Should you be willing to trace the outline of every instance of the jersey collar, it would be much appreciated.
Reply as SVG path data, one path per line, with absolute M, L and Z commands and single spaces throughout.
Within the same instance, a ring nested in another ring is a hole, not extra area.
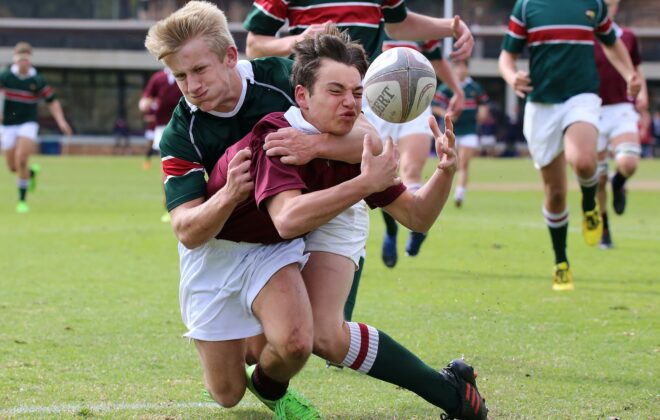
M 284 115 L 284 117 L 289 123 L 292 127 L 305 134 L 320 134 L 320 131 L 310 123 L 304 119 L 300 109 L 297 107 L 291 106 Z
M 34 67 L 30 67 L 30 68 L 27 75 L 21 75 L 19 72 L 19 68 L 18 64 L 12 64 L 10 70 L 14 75 L 20 79 L 26 79 L 34 76 L 38 73 Z

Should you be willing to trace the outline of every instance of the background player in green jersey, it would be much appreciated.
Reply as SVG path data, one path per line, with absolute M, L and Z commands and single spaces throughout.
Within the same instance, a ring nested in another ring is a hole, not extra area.
M 52 89 L 31 64 L 32 48 L 27 42 L 19 42 L 14 49 L 13 64 L 0 73 L 0 90 L 4 91 L 5 98 L 0 137 L 1 143 L 9 170 L 17 173 L 17 183 L 19 195 L 19 200 L 16 207 L 17 213 L 25 213 L 30 210 L 26 200 L 28 188 L 32 191 L 36 188 L 36 177 L 39 170 L 38 165 L 29 166 L 29 157 L 34 151 L 36 144 L 39 126 L 37 120 L 37 110 L 38 104 L 42 99 L 47 102 L 51 113 L 61 131 L 66 135 L 71 135 L 72 131 L 64 116 L 61 106 Z
M 568 220 L 566 163 L 570 165 L 576 174 L 582 191 L 583 236 L 588 245 L 597 245 L 602 235 L 602 224 L 596 202 L 596 191 L 598 182 L 597 163 L 597 129 L 601 100 L 597 95 L 598 81 L 594 57 L 594 35 L 603 43 L 607 57 L 627 82 L 629 95 L 636 96 L 640 88 L 640 81 L 625 46 L 616 37 L 603 0 L 517 0 L 513 9 L 499 59 L 499 67 L 503 78 L 511 86 L 518 96 L 527 98 L 524 119 L 524 133 L 534 162 L 541 172 L 545 194 L 543 214 L 551 236 L 555 259 L 553 291 L 573 290 L 574 286 L 566 251 Z M 530 72 L 519 71 L 515 62 L 526 44 L 530 51 Z
M 471 159 L 479 153 L 479 139 L 477 133 L 477 124 L 484 120 L 488 112 L 488 96 L 481 86 L 469 76 L 469 66 L 467 60 L 452 60 L 453 69 L 460 83 L 465 96 L 463 110 L 457 119 L 453 119 L 459 156 L 459 178 L 454 195 L 455 206 L 460 207 L 464 199 L 469 177 L 469 164 Z M 442 84 L 437 89 L 432 103 L 434 115 L 443 116 L 448 112 L 453 93 L 449 86 Z

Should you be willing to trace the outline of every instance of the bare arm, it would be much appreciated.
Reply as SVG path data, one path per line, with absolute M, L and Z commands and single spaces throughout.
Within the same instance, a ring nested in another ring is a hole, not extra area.
M 502 49 L 499 57 L 498 64 L 500 73 L 507 84 L 509 84 L 515 92 L 518 97 L 523 98 L 527 95 L 526 94 L 532 91 L 531 80 L 528 73 L 517 69 L 516 62 L 518 56 Z
M 61 131 L 66 135 L 72 135 L 72 130 L 65 118 L 60 102 L 56 99 L 48 103 L 50 113 L 52 115 Z
M 280 236 L 285 239 L 297 237 L 313 230 L 326 223 L 366 196 L 385 189 L 402 181 L 396 176 L 397 164 L 397 156 L 391 140 L 387 142 L 382 155 L 374 156 L 370 151 L 372 142 L 369 136 L 365 136 L 361 175 L 330 188 L 301 195 L 300 190 L 293 190 L 280 193 L 269 199 L 266 204 L 267 209 Z
M 454 73 L 449 66 L 446 60 L 442 59 L 438 59 L 431 62 L 438 78 L 452 90 L 453 94 L 446 112 L 453 116 L 454 120 L 458 117 L 464 108 L 465 94 L 459 82 Z M 442 115 L 444 116 L 444 111 Z
M 453 18 L 435 18 L 408 11 L 406 19 L 398 23 L 385 23 L 385 29 L 389 36 L 395 39 L 404 40 L 420 41 L 443 38 L 451 36 L 457 39 L 453 46 L 455 50 L 451 53 L 451 57 L 455 59 L 466 59 L 470 57 L 474 44 L 474 40 L 470 31 L 466 24 L 457 16 Z
M 432 176 L 418 191 L 413 194 L 407 191 L 384 209 L 398 221 L 411 230 L 418 232 L 427 232 L 436 220 L 448 197 L 451 189 L 454 174 L 457 167 L 456 153 L 454 148 L 455 140 L 453 132 L 453 124 L 449 116 L 445 116 L 446 129 L 444 135 L 440 133 L 437 123 L 434 118 L 429 117 L 429 123 L 436 139 L 436 148 L 440 161 Z
M 360 163 L 362 156 L 363 140 L 365 135 L 369 135 L 373 139 L 378 139 L 379 135 L 376 130 L 362 114 L 357 120 L 351 132 L 343 136 L 337 136 L 326 134 L 306 135 L 293 128 L 288 127 L 266 135 L 264 148 L 269 156 L 281 156 L 282 163 L 296 165 L 303 165 L 315 158 L 321 158 L 352 163 Z M 380 154 L 382 150 L 382 143 L 374 140 L 371 144 L 373 154 Z
M 312 36 L 316 33 L 324 30 L 327 23 L 310 25 L 305 31 L 297 35 L 292 35 L 279 37 L 267 35 L 260 35 L 252 32 L 248 32 L 246 43 L 246 54 L 249 59 L 268 56 L 278 56 L 285 57 L 291 54 L 295 44 L 307 36 Z
M 607 58 L 628 84 L 628 95 L 634 98 L 639 94 L 641 87 L 641 80 L 632 63 L 629 53 L 621 39 L 617 38 L 616 42 L 611 46 L 603 45 L 603 50 Z
M 250 151 L 246 149 L 238 152 L 229 163 L 227 181 L 225 185 L 206 201 L 202 198 L 195 199 L 178 206 L 170 212 L 172 227 L 179 241 L 188 249 L 193 249 L 203 244 L 218 234 L 233 211 L 236 205 L 243 201 L 253 190 L 254 186 L 249 173 L 250 163 Z
M 648 111 L 649 98 L 648 93 L 648 89 L 646 79 L 644 74 L 641 69 L 642 68 L 637 67 L 636 69 L 640 79 L 641 83 L 641 88 L 635 102 L 635 106 L 638 112 L 642 113 L 643 112 Z
M 149 97 L 142 97 L 139 101 L 138 106 L 139 110 L 144 113 L 146 113 L 153 109 L 156 104 L 155 98 Z

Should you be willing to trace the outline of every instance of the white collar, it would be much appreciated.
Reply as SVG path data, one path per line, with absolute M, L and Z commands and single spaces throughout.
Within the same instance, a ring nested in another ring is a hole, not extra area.
M 17 77 L 21 79 L 26 79 L 34 76 L 38 73 L 34 67 L 30 67 L 27 75 L 21 75 L 19 72 L 19 68 L 18 64 L 13 64 L 10 69 L 11 72 Z
M 304 118 L 299 107 L 292 106 L 285 112 L 284 116 L 291 126 L 292 127 L 305 134 L 320 134 L 320 131 L 314 126 L 306 120 Z

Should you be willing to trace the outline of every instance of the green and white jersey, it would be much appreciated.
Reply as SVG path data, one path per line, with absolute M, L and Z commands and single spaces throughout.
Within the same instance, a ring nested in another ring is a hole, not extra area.
M 0 73 L 0 89 L 4 91 L 5 99 L 2 125 L 17 125 L 29 122 L 37 122 L 37 108 L 39 101 L 44 100 L 48 102 L 53 101 L 56 97 L 55 93 L 42 76 L 38 74 L 34 68 L 30 68 L 27 76 L 21 76 L 18 71 L 18 66 L 15 64 Z
M 385 33 L 382 45 L 382 51 L 386 51 L 392 48 L 405 47 L 413 49 L 421 53 L 430 61 L 443 59 L 441 41 L 437 40 L 423 41 L 415 41 L 395 40 L 391 38 Z
M 529 101 L 544 103 L 561 103 L 573 96 L 583 93 L 598 93 L 599 80 L 594 57 L 594 35 L 606 45 L 613 45 L 616 40 L 616 35 L 603 0 L 517 0 L 510 18 L 507 32 L 504 39 L 502 49 L 518 55 L 526 44 L 530 51 L 530 74 L 534 90 L 528 95 Z
M 216 163 L 228 147 L 234 144 L 251 131 L 255 124 L 263 117 L 271 112 L 286 111 L 291 105 L 295 105 L 293 90 L 289 77 L 291 73 L 292 61 L 285 58 L 270 57 L 248 61 L 240 60 L 237 66 L 243 84 L 243 92 L 234 110 L 226 113 L 216 112 L 203 112 L 182 98 L 174 111 L 172 117 L 163 134 L 160 144 L 167 210 L 169 211 L 184 203 L 206 195 L 206 174 L 210 173 Z
M 479 84 L 470 77 L 467 77 L 461 85 L 464 91 L 465 97 L 464 108 L 459 117 L 454 123 L 454 131 L 455 135 L 459 136 L 477 133 L 477 113 L 479 105 L 485 105 L 489 100 L 488 96 Z M 453 94 L 451 90 L 446 84 L 442 84 L 437 89 L 433 99 L 432 105 L 441 107 L 446 109 Z
M 288 22 L 289 34 L 293 35 L 301 33 L 311 25 L 332 21 L 342 30 L 347 30 L 352 39 L 361 43 L 372 61 L 381 51 L 381 45 L 385 35 L 384 23 L 398 23 L 406 19 L 407 13 L 404 0 L 365 0 L 348 2 L 344 0 L 255 0 L 244 24 L 245 29 L 259 35 L 274 36 Z

